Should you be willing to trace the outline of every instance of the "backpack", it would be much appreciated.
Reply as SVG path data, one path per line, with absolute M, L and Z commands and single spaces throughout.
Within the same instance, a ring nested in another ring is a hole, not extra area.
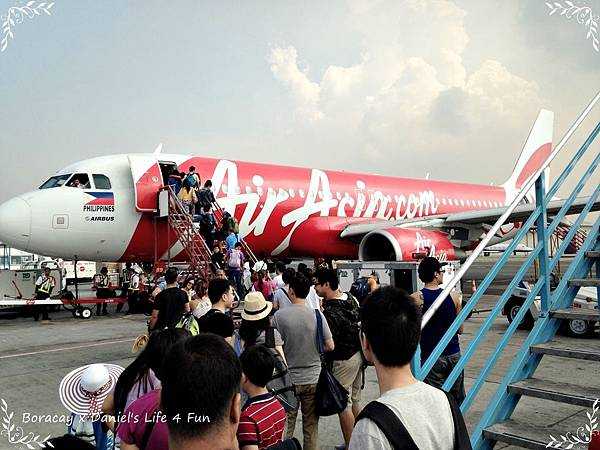
M 405 426 L 395 413 L 386 405 L 377 401 L 372 401 L 364 407 L 356 419 L 355 423 L 358 423 L 362 418 L 367 418 L 374 422 L 387 439 L 392 448 L 397 449 L 418 450 L 418 448 Z M 472 448 L 464 420 L 460 409 L 449 393 L 442 391 L 446 396 L 450 406 L 454 427 L 454 450 L 471 450 Z
M 298 407 L 298 400 L 295 391 L 295 387 L 290 376 L 287 365 L 279 352 L 275 348 L 275 336 L 273 327 L 269 327 L 266 332 L 265 337 L 265 344 L 273 356 L 275 365 L 272 379 L 267 383 L 266 387 L 280 402 L 286 412 L 295 411 Z
M 335 348 L 333 352 L 336 356 L 335 359 L 346 360 L 353 356 L 357 352 L 361 350 L 360 339 L 359 335 L 360 329 L 360 312 L 356 298 L 350 293 L 346 293 L 348 297 L 347 300 L 338 300 L 343 305 L 327 306 L 329 302 L 325 303 L 324 314 L 332 331 L 335 344 Z M 342 302 L 348 302 L 347 305 Z
M 213 199 L 212 192 L 209 188 L 203 188 L 199 190 L 198 196 L 199 202 L 202 207 L 207 206 L 211 206 L 212 204 Z
M 197 185 L 198 179 L 195 173 L 196 172 L 192 173 L 188 173 L 185 178 L 184 181 L 184 182 L 187 186 L 194 187 Z
M 226 218 L 226 229 L 234 232 L 235 235 L 239 234 L 239 225 L 237 221 L 233 216 L 230 216 Z
M 241 252 L 238 250 L 232 250 L 229 252 L 228 259 L 228 266 L 231 268 L 240 269 L 241 267 Z
M 175 328 L 181 328 L 187 330 L 193 336 L 199 335 L 200 330 L 197 321 L 191 312 L 189 312 L 184 314 L 177 324 L 176 323 Z
M 361 304 L 369 293 L 368 277 L 358 277 L 352 284 L 350 289 L 350 293 L 359 301 L 359 304 Z
M 211 214 L 200 214 L 200 218 L 199 225 L 201 233 L 211 233 L 214 229 L 214 220 Z

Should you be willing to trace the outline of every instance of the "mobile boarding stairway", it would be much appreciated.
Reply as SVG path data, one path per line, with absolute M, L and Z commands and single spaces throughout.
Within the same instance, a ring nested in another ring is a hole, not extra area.
M 466 261 L 422 319 L 425 325 L 444 299 L 478 257 L 493 236 L 530 189 L 535 189 L 536 198 L 535 209 L 525 221 L 519 232 L 474 293 L 429 358 L 421 366 L 418 352 L 412 364 L 417 378 L 424 379 L 450 340 L 503 268 L 516 246 L 532 227 L 536 230 L 538 242 L 468 344 L 462 346 L 462 357 L 442 388 L 448 391 L 463 370 L 468 367 L 470 377 L 475 372 L 475 380 L 467 387 L 467 395 L 461 406 L 464 415 L 476 424 L 469 430 L 473 449 L 491 449 L 498 442 L 526 448 L 587 448 L 591 432 L 600 429 L 600 385 L 597 381 L 600 373 L 600 342 L 598 338 L 574 341 L 556 334 L 562 321 L 575 318 L 597 322 L 600 318 L 598 310 L 573 309 L 573 299 L 581 286 L 594 286 L 600 291 L 600 217 L 589 212 L 597 210 L 600 192 L 600 174 L 596 170 L 600 161 L 600 146 L 596 138 L 600 130 L 600 123 L 596 124 L 583 144 L 577 150 L 564 168 L 553 166 L 553 171 L 563 170 L 551 187 L 545 186 L 543 172 L 572 136 L 600 100 L 600 92 L 576 120 L 542 166 L 527 182 L 505 212 Z M 499 339 L 482 345 L 512 292 L 536 260 L 539 267 L 539 276 L 516 317 Z M 515 409 L 523 397 L 543 399 L 547 410 L 559 410 L 567 404 L 588 408 L 587 414 L 581 414 L 579 428 L 557 425 L 550 427 L 533 417 L 523 417 L 523 413 Z M 540 316 L 515 355 L 509 359 L 508 369 L 503 372 L 492 396 L 481 389 L 493 370 L 498 371 L 498 362 L 506 354 L 507 346 L 515 338 L 514 334 L 536 296 L 542 300 Z M 578 233 L 585 237 L 579 244 L 575 255 L 555 290 L 550 291 L 550 274 Z M 573 375 L 569 384 L 554 381 L 551 363 L 540 369 L 540 362 L 550 358 L 570 358 Z M 560 211 L 552 217 L 547 217 L 546 206 L 567 179 L 574 187 Z M 564 237 L 554 255 L 549 255 L 550 237 L 564 224 L 567 211 L 571 216 L 570 227 L 563 229 Z M 472 356 L 489 354 L 482 367 L 473 367 Z M 597 380 L 587 387 L 577 384 L 582 371 L 588 371 L 587 380 Z M 586 219 L 593 223 L 586 236 L 578 232 Z M 584 188 L 590 192 L 590 196 L 581 196 Z M 591 164 L 581 160 L 585 154 L 587 159 Z M 479 411 L 484 397 L 483 412 Z M 473 407 L 478 400 L 477 412 Z
M 164 202 L 164 208 L 159 207 L 159 211 L 164 210 L 167 217 L 169 228 L 174 234 L 177 240 L 182 247 L 185 254 L 189 272 L 195 274 L 207 280 L 211 277 L 211 262 L 212 248 L 209 248 L 199 229 L 198 224 L 194 222 L 194 218 L 185 208 L 174 192 L 170 187 L 164 187 L 159 194 L 159 204 Z M 257 259 L 251 249 L 245 241 L 240 239 L 244 253 L 251 264 L 256 263 Z M 212 209 L 217 224 L 221 223 L 225 212 L 221 206 L 214 201 Z

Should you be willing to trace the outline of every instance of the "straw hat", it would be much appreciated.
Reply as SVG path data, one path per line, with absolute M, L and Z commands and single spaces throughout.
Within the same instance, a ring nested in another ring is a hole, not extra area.
M 124 369 L 120 366 L 112 364 L 91 364 L 76 369 L 67 374 L 62 380 L 59 386 L 59 397 L 63 405 L 68 411 L 82 416 L 85 420 L 100 413 L 104 400 L 108 395 L 113 390 L 120 375 Z
M 249 292 L 244 299 L 244 309 L 241 315 L 242 319 L 252 321 L 260 320 L 268 316 L 271 311 L 273 306 L 271 302 L 266 301 L 262 293 L 260 292 Z
M 132 353 L 136 353 L 140 350 L 144 348 L 148 342 L 149 338 L 148 334 L 142 334 L 136 338 L 132 347 Z

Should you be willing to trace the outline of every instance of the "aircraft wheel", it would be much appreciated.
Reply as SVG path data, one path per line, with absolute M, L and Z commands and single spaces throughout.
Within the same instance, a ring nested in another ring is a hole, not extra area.
M 85 319 L 89 319 L 92 315 L 92 310 L 88 308 L 83 308 L 81 311 L 81 317 Z

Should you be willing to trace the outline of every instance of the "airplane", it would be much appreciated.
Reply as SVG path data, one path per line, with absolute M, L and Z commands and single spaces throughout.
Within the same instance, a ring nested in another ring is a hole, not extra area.
M 511 175 L 505 183 L 498 186 L 394 177 L 208 158 L 191 154 L 164 154 L 158 149 L 154 153 L 109 155 L 81 161 L 59 170 L 36 190 L 15 197 L 0 205 L 0 240 L 20 249 L 59 258 L 99 261 L 142 262 L 168 258 L 184 260 L 185 251 L 165 219 L 157 218 L 158 191 L 166 185 L 169 172 L 174 169 L 185 172 L 193 165 L 203 181 L 211 178 L 217 202 L 238 219 L 241 236 L 259 257 L 327 257 L 335 259 L 414 261 L 426 254 L 445 260 L 463 259 L 466 251 L 473 249 L 527 180 L 551 154 L 554 113 L 541 109 Z M 528 204 L 520 205 L 489 244 L 493 245 L 511 239 L 533 208 L 531 197 Z M 561 207 L 560 201 L 548 205 L 549 214 Z M 570 212 L 577 212 L 586 202 L 576 201 Z

